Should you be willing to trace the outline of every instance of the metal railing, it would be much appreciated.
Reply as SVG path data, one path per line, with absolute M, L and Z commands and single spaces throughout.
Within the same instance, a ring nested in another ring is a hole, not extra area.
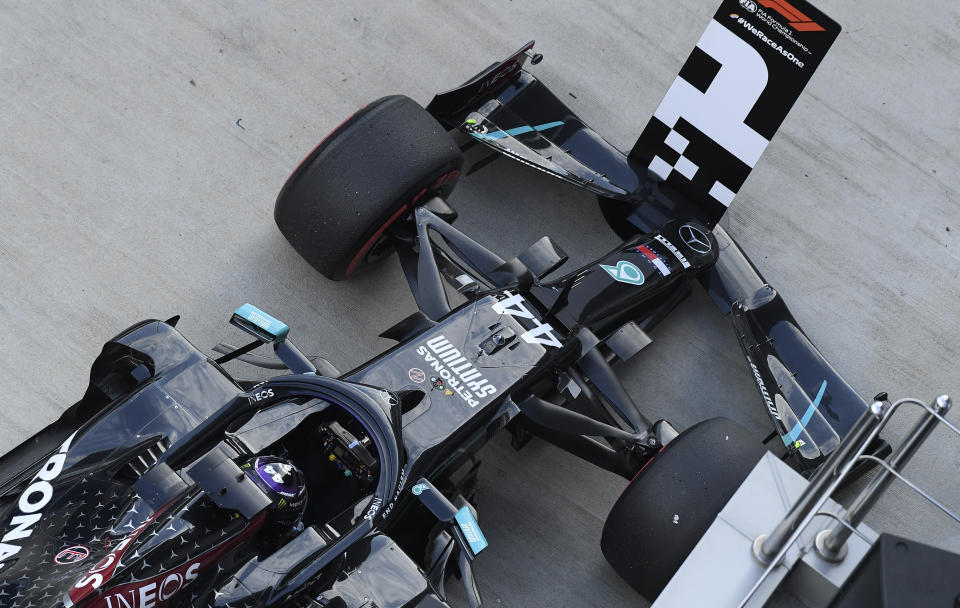
M 846 553 L 846 542 L 852 533 L 869 542 L 856 528 L 893 480 L 899 479 L 949 517 L 960 523 L 958 515 L 906 477 L 900 472 L 936 426 L 943 424 L 960 438 L 960 429 L 943 417 L 951 408 L 951 399 L 946 395 L 941 395 L 930 404 L 911 398 L 901 399 L 890 405 L 875 400 L 861 417 L 838 448 L 827 459 L 775 529 L 769 535 L 762 535 L 755 540 L 753 547 L 755 557 L 767 567 L 737 607 L 745 608 L 767 578 L 781 565 L 789 550 L 817 516 L 826 516 L 834 521 L 815 536 L 814 548 L 821 558 L 833 562 L 842 561 Z M 884 460 L 866 452 L 896 412 L 905 404 L 917 405 L 926 411 L 912 427 L 899 447 Z M 823 506 L 850 474 L 857 465 L 865 462 L 880 465 L 879 471 L 852 501 L 850 507 L 839 515 L 823 510 Z

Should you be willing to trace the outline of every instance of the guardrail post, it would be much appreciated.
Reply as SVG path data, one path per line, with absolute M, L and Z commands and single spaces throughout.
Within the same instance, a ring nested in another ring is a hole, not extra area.
M 877 474 L 855 499 L 846 513 L 842 521 L 837 521 L 817 534 L 815 542 L 817 553 L 823 558 L 829 561 L 841 561 L 846 553 L 846 542 L 853 530 L 862 520 L 895 477 L 887 468 L 882 468 Z M 925 439 L 938 423 L 938 419 L 931 411 L 925 411 L 923 416 L 913 427 L 905 440 L 889 458 L 887 464 L 893 470 L 902 469 Z M 948 412 L 952 404 L 948 395 L 940 395 L 932 405 L 933 411 L 942 416 Z

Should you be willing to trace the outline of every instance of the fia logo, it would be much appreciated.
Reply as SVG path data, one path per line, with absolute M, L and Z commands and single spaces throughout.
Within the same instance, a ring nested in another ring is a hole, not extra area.
M 618 261 L 616 266 L 612 266 L 601 264 L 599 265 L 617 281 L 628 284 L 637 285 L 643 285 L 645 278 L 643 272 L 635 265 L 627 261 Z
M 746 10 L 751 13 L 755 13 L 757 10 L 757 3 L 753 0 L 739 0 L 739 4 Z

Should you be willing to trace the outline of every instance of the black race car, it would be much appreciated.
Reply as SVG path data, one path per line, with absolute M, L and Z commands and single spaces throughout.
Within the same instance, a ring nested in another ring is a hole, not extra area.
M 404 96 L 384 97 L 364 107 L 321 142 L 289 177 L 276 202 L 275 219 L 283 235 L 322 275 L 344 280 L 396 251 L 420 309 L 382 333 L 398 345 L 346 374 L 323 359 L 305 357 L 287 338 L 288 326 L 248 304 L 231 319 L 254 340 L 213 360 L 187 342 L 175 329 L 177 319 L 140 322 L 109 341 L 92 366 L 88 391 L 59 420 L 0 458 L 0 607 L 67 606 L 122 608 L 165 606 L 444 606 L 444 579 L 453 572 L 463 580 L 471 606 L 481 604 L 470 565 L 486 544 L 470 500 L 478 476 L 473 456 L 497 431 L 510 432 L 517 448 L 536 435 L 632 482 L 611 511 L 601 543 L 608 560 L 643 596 L 654 598 L 758 458 L 763 446 L 729 420 L 711 419 L 680 433 L 664 420 L 650 421 L 624 390 L 612 366 L 635 356 L 651 341 L 647 333 L 701 281 L 732 320 L 773 425 L 772 441 L 801 472 L 814 471 L 867 407 L 804 336 L 784 304 L 717 222 L 840 29 L 824 15 L 801 1 L 805 23 L 824 32 L 802 61 L 737 15 L 741 3 L 725 0 L 633 150 L 624 155 L 593 131 L 522 66 L 540 61 L 531 42 L 422 108 Z M 596 193 L 606 219 L 624 240 L 594 262 L 564 275 L 556 272 L 568 256 L 547 236 L 511 259 L 503 259 L 451 225 L 457 214 L 446 201 L 464 172 L 463 149 L 485 147 Z M 703 477 L 681 496 L 650 491 L 672 482 L 656 472 L 667 459 Z M 290 371 L 260 384 L 227 374 L 221 364 L 236 359 Z M 692 525 L 652 549 L 664 517 L 693 506 Z M 266 343 L 283 364 L 251 354 Z M 467 142 L 458 147 L 448 129 Z

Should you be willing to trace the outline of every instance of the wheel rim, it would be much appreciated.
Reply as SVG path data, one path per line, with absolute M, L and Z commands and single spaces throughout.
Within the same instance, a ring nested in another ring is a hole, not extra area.
M 408 204 L 404 204 L 380 227 L 374 233 L 359 250 L 353 258 L 346 270 L 345 275 L 348 276 L 355 272 L 358 268 L 374 263 L 386 256 L 389 252 L 386 243 L 389 237 L 383 233 L 408 209 Z
M 460 175 L 460 170 L 455 168 L 451 170 L 446 170 L 435 180 L 431 178 L 426 183 L 432 185 L 421 188 L 409 203 L 402 204 L 365 242 L 353 257 L 346 269 L 344 276 L 350 276 L 358 270 L 376 263 L 392 253 L 393 249 L 390 245 L 391 235 L 385 231 L 420 203 L 425 202 L 436 196 L 444 196 L 451 191 Z

